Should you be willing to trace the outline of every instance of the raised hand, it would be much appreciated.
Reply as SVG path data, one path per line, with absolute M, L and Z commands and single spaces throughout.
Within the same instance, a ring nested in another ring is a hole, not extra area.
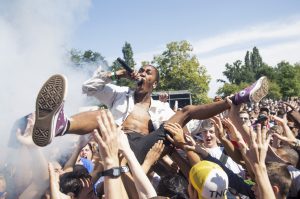
M 289 103 L 287 102 L 283 102 L 284 104 L 288 106 L 290 110 L 287 111 L 294 110 L 299 111 L 298 103 L 295 101 L 290 101 Z
M 274 120 L 277 124 L 283 126 L 287 124 L 287 120 L 286 117 L 282 118 L 279 117 L 274 115 L 271 115 L 270 118 L 270 120 Z
M 25 129 L 23 134 L 22 135 L 21 129 L 18 128 L 16 134 L 16 136 L 19 142 L 28 147 L 33 147 L 36 145 L 33 143 L 32 136 L 33 129 L 35 118 L 35 113 L 32 113 L 27 119 L 28 122 L 27 123 L 26 129 Z
M 224 136 L 225 136 L 225 135 L 222 123 L 220 118 L 216 116 L 215 116 L 211 118 L 211 120 L 215 128 L 215 132 L 217 137 L 219 140 Z
M 119 151 L 124 154 L 125 153 L 126 153 L 130 151 L 131 151 L 130 145 L 129 144 L 128 139 L 125 133 L 119 128 L 118 129 L 119 134 L 118 132 L 119 137 L 118 141 L 119 147 Z
M 48 163 L 49 178 L 50 190 L 51 198 L 54 199 L 71 199 L 71 197 L 64 194 L 60 192 L 59 181 L 59 172 L 55 170 L 52 163 Z
M 272 135 L 278 139 L 288 144 L 293 147 L 295 146 L 298 147 L 300 146 L 300 140 L 299 140 L 294 137 L 289 138 L 285 136 L 281 135 L 277 133 L 273 133 Z
M 250 164 L 254 171 L 257 166 L 265 166 L 265 161 L 271 137 L 269 134 L 267 137 L 267 130 L 264 126 L 261 130 L 261 126 L 262 125 L 258 124 L 256 130 L 256 134 L 251 126 L 250 131 L 250 143 L 249 147 L 244 143 L 240 141 L 238 142 L 241 144 L 242 150 L 241 150 L 244 156 L 248 159 Z
M 165 123 L 164 126 L 165 130 L 169 131 L 172 136 L 172 138 L 170 135 L 166 135 L 167 139 L 174 145 L 178 147 L 183 148 L 186 143 L 184 136 L 182 127 L 177 123 Z
M 158 140 L 160 141 L 156 142 L 148 152 L 142 165 L 143 168 L 146 174 L 149 170 L 153 164 L 155 164 L 160 157 L 164 149 L 165 145 L 164 145 L 162 140 Z
M 162 102 L 167 102 L 168 98 L 168 93 L 164 92 L 160 93 L 159 94 L 159 100 Z
M 154 144 L 147 154 L 145 160 L 146 162 L 146 160 L 151 162 L 154 163 L 160 158 L 162 152 L 163 152 L 165 145 L 164 145 L 162 140 L 160 140 Z
M 105 168 L 119 165 L 118 154 L 118 130 L 115 123 L 114 124 L 114 119 L 110 111 L 102 110 L 100 112 L 100 116 L 96 117 L 99 125 L 100 133 L 95 129 L 93 134 L 96 141 L 98 142 L 100 150 L 99 151 L 101 157 L 104 162 L 104 166 Z
M 227 132 L 229 136 L 232 141 L 239 141 L 237 140 L 243 139 L 241 135 L 238 131 L 234 124 L 232 122 L 229 118 L 224 118 L 222 121 L 223 125 L 227 127 L 225 128 L 228 128 L 228 131 Z

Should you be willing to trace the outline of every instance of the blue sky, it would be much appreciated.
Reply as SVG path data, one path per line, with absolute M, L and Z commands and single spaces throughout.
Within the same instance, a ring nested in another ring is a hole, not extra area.
M 299 14 L 300 5 L 299 1 L 237 1 L 184 1 L 180 0 L 124 1 L 118 1 L 114 0 L 110 1 L 94 0 L 89 8 L 87 20 L 79 26 L 75 33 L 75 37 L 73 41 L 74 47 L 80 49 L 92 49 L 100 52 L 105 56 L 110 58 L 121 52 L 120 50 L 126 41 L 131 43 L 135 52 L 153 51 L 171 41 L 179 41 L 184 39 L 194 41 L 223 33 L 237 30 L 249 26 L 255 26 L 265 22 L 269 23 L 275 20 L 284 20 L 289 17 Z
M 85 20 L 76 30 L 71 45 L 75 48 L 82 50 L 89 49 L 100 52 L 111 63 L 117 56 L 122 56 L 121 49 L 125 41 L 129 42 L 133 47 L 134 57 L 139 64 L 142 60 L 150 61 L 155 54 L 159 54 L 164 50 L 167 43 L 174 41 L 188 40 L 194 47 L 194 51 L 202 65 L 206 66 L 208 72 L 212 77 L 209 95 L 212 96 L 220 85 L 215 82 L 217 78 L 224 78 L 222 74 L 226 62 L 230 63 L 238 59 L 243 59 L 246 52 L 256 46 L 260 49 L 264 60 L 267 64 L 274 65 L 284 59 L 293 63 L 300 61 L 296 53 L 291 52 L 300 41 L 300 32 L 299 28 L 300 16 L 300 1 L 274 1 L 269 0 L 263 1 L 254 0 L 250 1 L 199 1 L 194 0 L 182 1 L 178 0 L 126 1 L 103 1 L 92 1 Z M 287 45 L 284 49 L 280 50 L 281 45 Z

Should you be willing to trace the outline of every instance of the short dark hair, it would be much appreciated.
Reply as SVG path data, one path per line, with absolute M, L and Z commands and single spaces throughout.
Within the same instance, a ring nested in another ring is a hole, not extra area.
M 169 197 L 173 199 L 188 199 L 187 190 L 188 183 L 185 178 L 180 175 L 176 174 L 177 175 L 170 175 L 162 177 L 158 185 L 157 190 L 157 194 L 161 196 L 165 196 Z
M 60 183 L 59 181 L 60 187 L 60 191 L 65 194 L 72 193 L 77 197 L 82 189 L 83 187 L 82 183 L 78 177 L 72 172 L 68 172 L 63 174 L 60 176 Z
M 60 190 L 61 192 L 66 194 L 68 193 L 72 193 L 77 197 L 81 190 L 82 190 L 83 186 L 81 179 L 86 179 L 86 178 L 90 179 L 91 177 L 88 172 L 86 168 L 81 165 L 75 165 L 72 172 L 68 172 L 61 175 L 60 178 Z
M 279 190 L 279 194 L 283 197 L 285 197 L 288 195 L 292 180 L 291 181 L 291 176 L 289 172 L 287 167 L 288 165 L 283 163 L 273 162 L 267 162 L 266 164 L 269 180 L 272 186 L 278 186 Z

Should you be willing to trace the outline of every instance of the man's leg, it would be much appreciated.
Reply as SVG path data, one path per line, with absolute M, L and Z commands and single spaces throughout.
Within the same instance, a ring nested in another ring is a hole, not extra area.
M 182 127 L 186 125 L 190 120 L 195 119 L 200 120 L 207 119 L 216 115 L 230 108 L 230 105 L 224 100 L 220 101 L 209 104 L 197 105 L 190 105 L 186 106 L 181 110 L 176 112 L 176 114 L 169 119 L 168 122 L 173 123 L 177 123 L 181 125 Z
M 177 111 L 175 115 L 168 120 L 168 122 L 180 124 L 183 128 L 191 119 L 196 119 L 200 120 L 207 119 L 224 111 L 230 108 L 230 105 L 226 101 L 222 100 L 223 101 L 215 102 L 210 104 L 200 105 L 189 105 L 185 107 L 180 111 Z M 260 101 L 264 97 L 268 94 L 268 82 L 266 77 L 262 77 L 251 85 L 238 93 L 231 97 L 232 102 L 237 105 L 238 104 L 249 102 L 253 102 L 255 103 Z
M 65 116 L 63 107 L 66 96 L 67 84 L 67 80 L 64 76 L 60 75 L 53 75 L 47 80 L 40 90 L 37 97 L 36 102 L 36 117 L 33 132 L 32 138 L 35 144 L 39 146 L 46 146 L 52 141 L 53 137 L 63 135 L 67 132 L 69 133 L 82 135 L 90 132 L 99 127 L 96 119 L 99 114 L 100 116 L 100 111 L 93 111 L 80 113 L 73 116 L 69 119 Z
M 99 125 L 97 121 L 97 116 L 100 116 L 100 110 L 95 110 L 97 111 L 90 111 L 79 113 L 75 115 L 71 116 L 71 118 L 69 118 L 70 125 L 66 133 L 69 134 L 75 134 L 82 135 L 87 134 L 91 132 L 95 129 L 99 127 Z

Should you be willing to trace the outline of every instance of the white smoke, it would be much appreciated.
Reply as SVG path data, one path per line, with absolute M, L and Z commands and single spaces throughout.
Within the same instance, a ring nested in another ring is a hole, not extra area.
M 86 0 L 23 0 L 21 1 L 14 0 L 2 2 L 0 8 L 0 65 L 1 69 L 0 78 L 1 83 L 0 87 L 2 91 L 0 95 L 1 103 L 0 102 L 1 135 L 7 131 L 15 119 L 33 111 L 36 96 L 40 87 L 49 76 L 56 73 L 63 73 L 69 78 L 69 94 L 68 98 L 72 102 L 78 103 L 81 96 L 81 84 L 86 77 L 77 72 L 73 72 L 67 64 L 67 52 L 70 47 L 69 43 L 73 33 L 76 28 L 86 17 L 90 2 Z M 71 110 L 70 109 L 72 103 L 67 103 L 67 110 Z
M 76 113 L 84 98 L 81 93 L 81 84 L 87 78 L 86 74 L 81 71 L 74 71 L 68 64 L 68 52 L 72 47 L 70 43 L 72 36 L 80 24 L 87 19 L 87 12 L 91 4 L 91 0 L 11 0 L 7 1 L 1 1 L 0 6 L 0 67 L 1 71 L 0 76 L 0 143 L 0 160 L 4 161 L 1 156 L 9 155 L 6 149 L 7 142 L 10 135 L 10 130 L 15 120 L 35 110 L 35 99 L 40 88 L 44 81 L 48 79 L 50 75 L 58 73 L 65 74 L 69 81 L 68 95 L 66 105 L 66 112 L 70 115 Z

